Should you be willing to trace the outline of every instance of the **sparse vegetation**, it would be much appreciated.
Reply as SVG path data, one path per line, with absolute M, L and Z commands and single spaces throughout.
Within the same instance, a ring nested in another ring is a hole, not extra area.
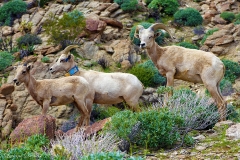
M 224 63 L 225 67 L 226 68 L 224 77 L 225 79 L 231 81 L 229 82 L 234 83 L 236 79 L 240 76 L 240 67 L 238 63 L 230 60 L 224 59 L 221 61 Z
M 155 10 L 159 10 L 159 8 L 161 8 L 159 12 L 161 12 L 158 14 L 162 13 L 166 15 L 172 15 L 178 10 L 179 4 L 177 0 L 146 0 L 146 4 L 147 4 L 149 9 Z
M 122 10 L 126 12 L 129 12 L 137 10 L 138 5 L 138 1 L 136 0 L 114 0 L 115 3 L 119 4 Z
M 45 56 L 40 60 L 44 63 L 46 63 L 50 62 L 50 61 L 49 57 Z
M 208 37 L 209 36 L 213 34 L 214 32 L 218 31 L 218 28 L 213 28 L 215 29 L 208 30 L 204 36 L 200 43 L 203 44 L 204 44 L 204 43 Z
M 14 58 L 11 53 L 5 51 L 1 51 L 3 52 L 0 52 L 0 71 L 4 70 L 5 68 L 11 65 L 14 59 Z
M 52 14 L 50 14 L 48 18 L 43 25 L 43 27 L 46 31 L 45 30 L 46 34 L 50 36 L 48 40 L 49 43 L 57 44 L 56 45 L 65 43 L 65 41 L 74 41 L 78 36 L 84 29 L 86 24 L 85 19 L 81 11 L 75 10 L 74 11 L 66 13 L 64 13 L 62 18 L 58 18 L 58 17 Z
M 188 42 L 182 42 L 177 45 L 187 48 L 194 49 L 199 49 L 197 46 Z

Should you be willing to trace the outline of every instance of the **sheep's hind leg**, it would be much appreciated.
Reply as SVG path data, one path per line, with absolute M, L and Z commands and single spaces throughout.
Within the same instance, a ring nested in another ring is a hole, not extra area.
M 81 116 L 79 122 L 77 126 L 79 128 L 85 125 L 89 125 L 89 122 L 88 117 L 90 118 L 89 112 L 85 103 L 78 99 L 78 100 L 75 101 L 76 106 L 80 112 L 81 114 Z

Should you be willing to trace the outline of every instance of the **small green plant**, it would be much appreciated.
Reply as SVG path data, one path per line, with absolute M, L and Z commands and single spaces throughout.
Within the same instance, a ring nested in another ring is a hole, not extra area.
M 147 61 L 142 64 L 139 64 L 130 69 L 129 72 L 130 73 L 138 77 L 138 79 L 142 82 L 145 87 L 149 87 L 149 86 L 153 87 L 159 85 L 164 85 L 166 83 L 166 79 L 160 75 L 160 74 L 157 69 L 154 65 L 152 61 L 150 60 Z
M 202 24 L 203 20 L 203 19 L 200 13 L 196 9 L 192 8 L 188 8 L 184 9 L 181 9 L 177 11 L 174 15 L 174 22 L 180 25 L 191 26 L 197 26 Z
M 236 79 L 240 76 L 240 65 L 236 62 L 230 60 L 224 59 L 221 61 L 224 63 L 225 67 L 226 68 L 224 77 L 225 79 L 231 81 L 229 82 L 234 83 Z
M 0 8 L 0 26 L 5 25 L 11 26 L 12 25 L 14 20 L 19 17 L 21 17 L 21 15 L 27 11 L 27 3 L 22 1 L 23 0 L 13 0 L 11 1 L 10 1 L 6 3 L 1 7 Z
M 50 141 L 49 140 L 46 136 L 47 135 L 37 134 L 35 135 L 34 135 L 30 137 L 28 137 L 28 138 L 25 143 L 26 143 L 27 147 L 28 145 L 29 147 L 34 149 L 35 148 L 39 148 L 49 145 Z
M 160 8 L 161 8 L 160 12 L 165 14 L 168 15 L 172 15 L 178 10 L 179 4 L 177 0 L 147 0 L 146 2 L 148 6 L 149 9 L 158 10 Z
M 93 109 L 92 114 L 94 114 L 94 119 L 99 120 L 105 119 L 106 118 L 111 117 L 115 114 L 121 110 L 117 108 L 112 106 L 113 107 L 95 107 L 94 105 Z
M 2 52 L 0 52 L 0 71 L 4 70 L 5 68 L 11 65 L 14 59 L 14 57 L 11 53 L 4 51 Z
M 203 44 L 204 44 L 204 43 L 208 37 L 209 36 L 213 34 L 215 32 L 219 30 L 218 28 L 213 28 L 215 29 L 208 30 L 204 36 L 200 43 Z
M 11 36 L 9 37 L 4 37 L 0 38 L 0 49 L 1 51 L 5 51 L 11 53 L 12 53 L 17 50 L 15 46 L 14 45 L 13 40 L 12 42 L 12 37 Z
M 27 33 L 31 32 L 31 31 L 33 24 L 32 22 L 26 22 L 25 20 L 23 21 L 22 21 L 19 27 L 19 30 L 23 33 Z
M 81 11 L 75 10 L 74 11 L 66 13 L 64 13 L 62 18 L 58 18 L 58 17 L 52 14 L 50 14 L 48 19 L 47 19 L 43 25 L 43 29 L 44 28 L 47 35 L 49 35 L 48 43 L 49 41 L 49 43 L 58 44 L 56 45 L 61 44 L 66 42 L 64 41 L 74 41 L 78 36 L 84 29 L 86 24 L 85 19 Z
M 136 30 L 136 26 L 133 26 L 131 30 L 129 35 L 131 40 L 132 40 L 134 44 L 139 46 L 140 44 L 140 40 L 138 38 L 134 37 L 134 34 Z M 160 45 L 163 44 L 165 35 L 161 30 L 158 30 L 158 32 L 161 32 L 161 35 L 154 40 Z M 139 24 L 142 25 L 145 29 L 150 27 L 152 24 L 147 22 L 143 22 Z
M 182 42 L 177 45 L 187 48 L 194 49 L 199 49 L 197 46 L 188 42 Z
M 49 57 L 45 56 L 40 60 L 44 63 L 46 63 L 50 62 L 50 61 Z
M 80 159 L 83 160 L 143 160 L 143 158 L 139 157 L 131 157 L 133 156 L 126 158 L 125 159 L 125 155 L 123 153 L 117 152 L 101 152 L 99 153 L 91 154 L 87 156 L 84 156 Z
M 131 12 L 137 10 L 138 6 L 138 1 L 136 0 L 114 0 L 115 3 L 119 4 L 121 9 L 126 12 Z
M 220 16 L 222 18 L 228 22 L 233 22 L 233 21 L 235 18 L 235 14 L 232 12 L 227 12 L 225 11 L 221 13 Z

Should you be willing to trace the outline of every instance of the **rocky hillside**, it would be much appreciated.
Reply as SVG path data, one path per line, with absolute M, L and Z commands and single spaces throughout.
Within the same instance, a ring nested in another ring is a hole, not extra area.
M 98 70 L 102 71 L 100 65 L 95 65 L 98 60 L 104 57 L 109 63 L 112 72 L 117 71 L 125 71 L 135 63 L 140 63 L 145 61 L 141 59 L 139 48 L 133 44 L 129 37 L 130 32 L 132 27 L 136 24 L 149 19 L 149 13 L 146 5 L 143 1 L 138 3 L 142 6 L 141 10 L 132 13 L 124 12 L 119 5 L 110 0 L 93 0 L 80 2 L 76 5 L 72 4 L 65 4 L 60 0 L 48 2 L 44 7 L 39 8 L 35 1 L 25 1 L 33 6 L 27 9 L 27 13 L 15 20 L 13 26 L 1 26 L 2 37 L 12 37 L 13 43 L 16 43 L 17 39 L 26 33 L 20 27 L 22 22 L 32 22 L 33 26 L 29 32 L 34 33 L 38 33 L 38 36 L 42 38 L 43 43 L 35 46 L 33 56 L 25 57 L 23 61 L 27 59 L 32 62 L 34 66 L 32 72 L 36 79 L 56 78 L 64 75 L 60 73 L 52 75 L 48 72 L 49 67 L 54 60 L 59 56 L 61 49 L 60 45 L 52 45 L 47 43 L 48 37 L 42 27 L 42 25 L 50 15 L 50 13 L 58 17 L 64 16 L 63 14 L 74 10 L 78 10 L 82 12 L 86 18 L 86 31 L 90 34 L 89 38 L 81 38 L 82 50 L 77 50 L 79 55 L 83 58 L 76 58 L 79 67 L 84 68 Z M 240 61 L 240 25 L 235 25 L 226 21 L 219 16 L 223 11 L 230 11 L 236 14 L 240 12 L 240 2 L 236 0 L 227 1 L 221 0 L 210 0 L 202 1 L 198 3 L 190 0 L 180 0 L 181 8 L 191 7 L 197 9 L 201 14 L 204 19 L 203 26 L 205 31 L 217 28 L 219 29 L 208 37 L 200 49 L 206 51 L 210 51 L 222 58 L 230 59 L 236 62 Z M 11 103 L 7 104 L 7 99 L 1 104 L 0 121 L 3 128 L 8 127 L 6 135 L 10 133 L 10 128 L 13 128 L 24 119 L 35 115 L 39 115 L 41 111 L 41 107 L 34 101 L 23 84 L 19 86 L 15 86 L 15 90 L 11 95 Z M 176 39 L 173 43 L 166 40 L 165 45 L 170 45 L 182 41 L 195 42 L 204 37 L 195 35 L 193 31 L 194 27 L 175 26 L 170 19 L 165 22 L 169 29 Z M 58 126 L 68 119 L 73 111 L 72 106 L 64 106 L 51 107 L 48 113 L 57 119 Z M 153 102 L 158 96 L 155 92 L 156 88 L 147 88 L 144 93 L 143 100 Z M 12 83 L 14 72 L 13 67 L 9 67 L 3 72 L 8 74 L 7 78 L 2 78 L 2 83 Z M 203 85 L 195 85 L 180 81 L 176 81 L 176 85 L 183 84 L 190 86 L 197 91 L 203 92 Z M 15 107 L 10 116 L 6 117 L 9 108 L 13 103 Z M 41 63 L 43 56 L 49 57 L 50 61 L 47 63 Z M 240 88 L 240 84 L 237 80 L 234 87 L 237 92 Z M 21 53 L 17 52 L 14 57 L 19 57 Z M 116 67 L 117 62 L 121 64 L 121 68 Z M 238 94 L 235 95 L 229 98 L 238 98 Z M 2 123 L 5 117 L 7 123 Z M 13 64 L 15 66 L 18 62 Z M 3 75 L 0 77 L 7 77 Z

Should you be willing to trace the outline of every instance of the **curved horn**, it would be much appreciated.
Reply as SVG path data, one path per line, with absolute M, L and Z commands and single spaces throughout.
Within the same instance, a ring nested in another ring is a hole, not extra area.
M 77 45 L 70 45 L 68 46 L 62 51 L 64 55 L 65 53 L 67 55 L 71 49 L 80 47 Z
M 135 36 L 139 34 L 139 30 L 141 30 L 145 28 L 141 25 L 137 25 L 136 28 L 134 35 L 134 37 L 138 38 L 139 37 Z
M 154 31 L 154 32 L 158 30 L 158 29 L 162 29 L 168 32 L 168 33 L 173 40 L 173 37 L 167 27 L 168 26 L 163 25 L 165 24 L 159 23 L 154 23 L 156 24 L 152 24 L 149 28 L 150 29 Z

